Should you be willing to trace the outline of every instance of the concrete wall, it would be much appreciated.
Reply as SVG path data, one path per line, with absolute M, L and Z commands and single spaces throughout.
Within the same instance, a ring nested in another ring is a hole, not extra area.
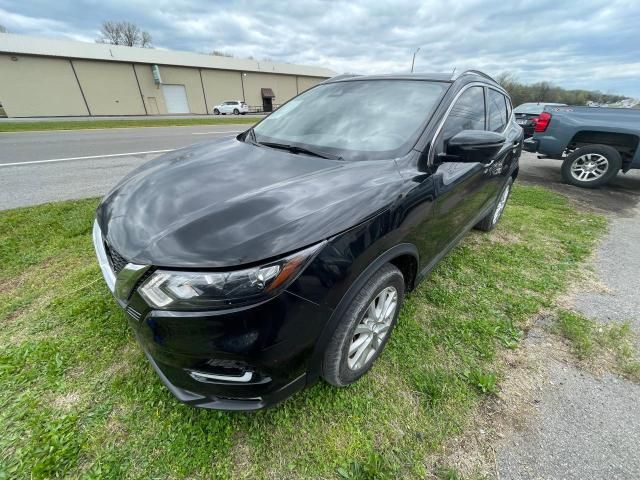
M 209 113 L 213 110 L 213 107 L 225 101 L 234 100 L 243 100 L 243 91 L 241 77 L 242 73 L 238 72 L 218 70 L 202 69 L 201 71 Z
M 243 77 L 245 97 L 246 103 L 252 106 L 258 106 L 262 105 L 261 88 L 271 88 L 276 97 L 273 101 L 274 104 L 282 104 L 291 98 L 297 95 L 296 77 L 285 75 L 258 73 L 247 72 Z
M 163 94 L 161 87 L 155 84 L 152 73 L 152 69 L 151 65 L 145 64 L 135 64 L 135 69 L 143 96 L 148 115 L 166 114 L 167 111 Z
M 88 105 L 91 115 L 146 115 L 132 65 L 125 63 L 106 62 L 82 60 L 73 60 L 73 64 Z
M 298 93 L 301 93 L 318 84 L 325 80 L 324 79 L 315 77 L 297 76 L 298 86 Z
M 154 81 L 150 64 L 105 61 L 4 54 L 0 54 L 0 101 L 9 117 L 52 116 L 121 115 L 155 115 L 168 114 L 162 90 Z M 274 104 L 279 105 L 323 80 L 315 77 L 268 73 L 232 71 L 204 68 L 159 65 L 163 84 L 185 85 L 190 112 L 194 114 L 210 114 L 215 105 L 227 100 L 243 100 L 252 106 L 262 106 L 261 88 L 271 88 L 276 96 Z
M 0 54 L 0 100 L 8 117 L 37 116 L 58 116 L 89 115 L 69 61 L 66 59 Z M 11 57 L 17 58 L 15 62 Z

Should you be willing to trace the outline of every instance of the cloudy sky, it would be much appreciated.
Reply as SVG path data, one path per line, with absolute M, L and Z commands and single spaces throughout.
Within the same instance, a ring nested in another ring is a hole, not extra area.
M 0 0 L 0 23 L 13 33 L 94 41 L 103 20 L 130 20 L 151 33 L 155 47 L 204 53 L 217 49 L 242 57 L 247 56 L 328 67 L 338 72 L 374 73 L 408 71 L 414 49 L 421 48 L 416 58 L 416 71 L 448 71 L 473 67 L 494 74 L 510 70 L 526 83 L 547 80 L 568 88 L 596 89 L 640 97 L 640 0 L 526 0 L 388 1 L 382 0 L 342 1 L 296 0 L 283 1 L 137 0 L 33 1 Z

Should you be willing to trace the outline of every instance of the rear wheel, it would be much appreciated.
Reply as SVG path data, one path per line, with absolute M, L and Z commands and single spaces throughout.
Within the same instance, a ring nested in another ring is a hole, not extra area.
M 391 264 L 386 264 L 371 277 L 354 298 L 342 317 L 325 352 L 322 371 L 324 379 L 329 383 L 336 386 L 345 386 L 354 382 L 367 373 L 384 348 L 395 325 L 404 296 L 404 278 L 399 269 Z
M 509 178 L 509 179 L 503 188 L 496 204 L 492 210 L 473 228 L 487 232 L 493 230 L 496 226 L 502 215 L 510 195 L 513 182 L 513 178 Z
M 612 147 L 606 145 L 590 144 L 579 148 L 567 156 L 562 165 L 561 171 L 563 180 L 566 183 L 585 188 L 594 188 L 608 183 L 618 172 L 622 165 L 622 160 L 619 152 Z
M 234 109 L 233 112 L 234 115 L 239 115 L 239 111 L 238 109 Z

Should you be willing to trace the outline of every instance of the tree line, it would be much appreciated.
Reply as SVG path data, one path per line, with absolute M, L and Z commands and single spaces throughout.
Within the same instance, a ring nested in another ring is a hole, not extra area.
M 521 83 L 513 73 L 507 72 L 503 72 L 494 79 L 510 94 L 514 106 L 529 102 L 545 102 L 564 103 L 570 105 L 586 105 L 590 100 L 599 104 L 604 104 L 618 102 L 628 97 L 614 94 L 605 94 L 599 91 L 593 90 L 568 90 L 545 81 L 534 83 L 529 85 Z

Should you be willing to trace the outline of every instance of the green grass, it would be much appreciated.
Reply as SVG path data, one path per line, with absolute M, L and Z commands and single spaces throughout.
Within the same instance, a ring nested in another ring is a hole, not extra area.
M 13 132 L 36 131 L 59 130 L 101 129 L 112 128 L 125 128 L 179 126 L 216 125 L 243 124 L 253 124 L 260 120 L 254 117 L 204 117 L 202 118 L 186 118 L 182 119 L 178 118 L 173 119 L 167 118 L 152 119 L 108 120 L 58 121 L 9 122 L 0 122 L 0 132 Z
M 605 324 L 600 324 L 575 312 L 563 310 L 559 312 L 556 324 L 556 330 L 570 342 L 572 351 L 578 359 L 588 361 L 592 363 L 604 363 L 607 368 L 636 381 L 640 381 L 640 361 L 635 346 L 635 336 L 629 322 Z
M 489 235 L 472 232 L 407 299 L 388 347 L 370 374 L 349 388 L 339 389 L 320 383 L 272 409 L 251 414 L 197 410 L 178 403 L 164 388 L 136 344 L 123 316 L 104 284 L 92 252 L 90 230 L 96 200 L 74 201 L 0 213 L 0 478 L 47 478 L 56 477 L 121 478 L 459 478 L 454 467 L 433 467 L 433 459 L 452 436 L 462 432 L 474 408 L 486 396 L 498 392 L 506 367 L 499 352 L 517 347 L 529 318 L 541 309 L 552 307 L 555 296 L 563 290 L 606 226 L 603 217 L 575 211 L 564 198 L 540 188 L 516 186 L 500 227 Z

